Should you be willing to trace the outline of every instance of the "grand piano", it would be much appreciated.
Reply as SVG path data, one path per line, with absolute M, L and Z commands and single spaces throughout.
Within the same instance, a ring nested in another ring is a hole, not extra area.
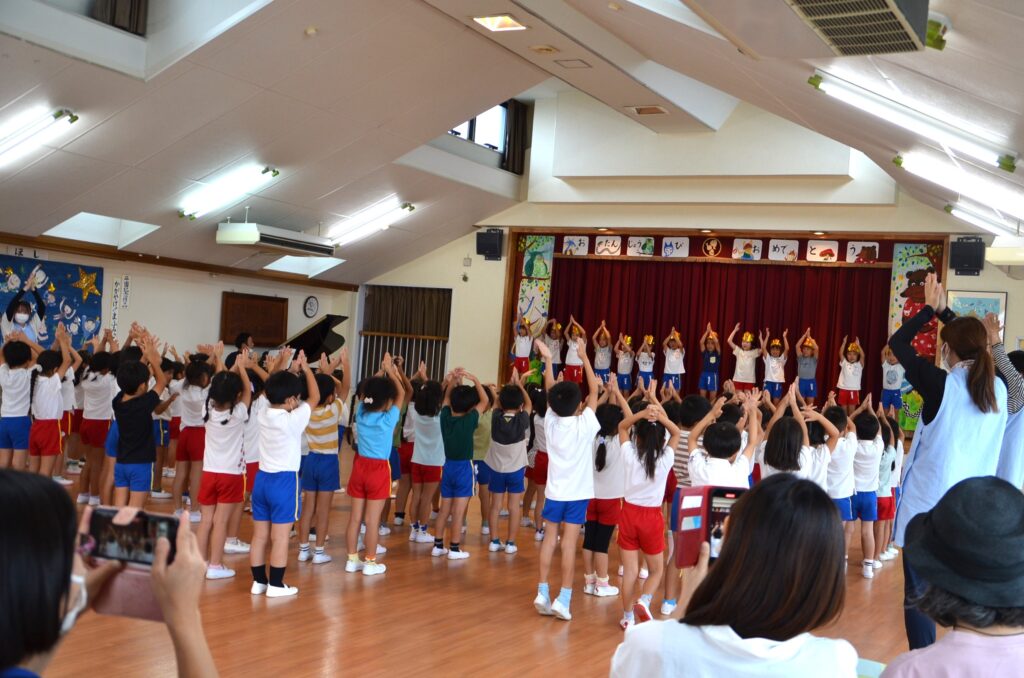
M 290 337 L 287 342 L 279 347 L 289 346 L 297 352 L 302 350 L 311 362 L 318 360 L 321 354 L 325 353 L 329 356 L 341 348 L 345 343 L 345 337 L 333 331 L 339 324 L 347 320 L 347 316 L 330 314 L 326 314 L 299 332 Z

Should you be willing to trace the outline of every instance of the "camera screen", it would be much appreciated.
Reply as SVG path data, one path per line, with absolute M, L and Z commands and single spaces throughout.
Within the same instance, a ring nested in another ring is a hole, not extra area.
M 720 555 L 724 534 L 725 521 L 741 492 L 729 492 L 711 496 L 708 525 L 708 541 L 710 545 L 710 556 L 713 560 Z
M 116 525 L 112 522 L 114 513 L 100 512 L 93 513 L 90 530 L 96 544 L 94 554 L 101 558 L 119 560 L 151 565 L 154 560 L 155 545 L 160 537 L 167 537 L 173 545 L 176 532 L 174 518 L 167 516 L 155 516 L 139 512 L 128 525 Z

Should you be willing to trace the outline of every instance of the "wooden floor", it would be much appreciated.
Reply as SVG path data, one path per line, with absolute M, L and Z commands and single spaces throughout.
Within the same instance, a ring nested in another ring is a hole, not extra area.
M 468 675 L 515 676 L 563 673 L 584 676 L 606 675 L 612 655 L 623 634 L 617 625 L 621 612 L 618 598 L 599 599 L 582 594 L 582 564 L 577 557 L 577 578 L 572 606 L 574 620 L 568 623 L 537 615 L 531 603 L 536 592 L 538 547 L 531 529 L 521 528 L 518 554 L 489 553 L 479 530 L 479 503 L 472 501 L 466 547 L 473 556 L 457 563 L 430 557 L 431 545 L 409 543 L 407 527 L 395 528 L 393 534 L 382 539 L 389 552 L 380 560 L 388 565 L 387 574 L 370 578 L 344 572 L 344 531 L 350 504 L 345 494 L 335 494 L 328 550 L 335 560 L 322 566 L 296 562 L 297 545 L 293 543 L 285 581 L 301 590 L 296 597 L 274 600 L 249 595 L 248 555 L 225 556 L 225 563 L 239 573 L 234 579 L 207 582 L 201 607 L 205 633 L 222 676 L 417 675 Z M 82 616 L 47 672 L 47 677 L 118 676 L 122 678 L 174 675 L 174 654 L 168 635 L 160 624 L 91 614 Z M 837 623 L 817 635 L 845 638 L 853 643 L 861 657 L 886 662 L 907 649 L 902 622 L 902 576 L 899 560 L 888 562 L 872 581 L 863 579 L 858 568 L 849 568 L 846 609 Z M 169 501 L 152 501 L 150 510 L 167 512 Z M 242 530 L 246 542 L 252 528 L 247 513 Z

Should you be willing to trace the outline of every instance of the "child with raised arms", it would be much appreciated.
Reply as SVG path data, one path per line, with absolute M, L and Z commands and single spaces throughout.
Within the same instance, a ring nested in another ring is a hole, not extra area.
M 575 553 L 580 530 L 585 520 L 588 503 L 595 496 L 591 460 L 594 440 L 600 428 L 595 414 L 600 384 L 593 371 L 582 341 L 577 344 L 587 379 L 588 395 L 585 402 L 579 385 L 571 382 L 557 383 L 549 362 L 545 370 L 545 383 L 548 393 L 548 412 L 545 423 L 545 432 L 549 462 L 546 498 L 542 515 L 546 527 L 539 558 L 540 581 L 534 603 L 535 608 L 541 615 L 553 615 L 568 622 L 572 617 L 570 610 L 575 561 Z M 548 577 L 554 552 L 559 543 L 561 529 L 561 589 L 553 602 L 549 592 Z M 547 347 L 541 344 L 537 346 L 542 355 L 548 353 Z
M 110 348 L 117 350 L 117 345 L 109 330 L 105 330 L 102 336 L 98 335 L 93 338 L 94 351 L 88 368 L 81 381 L 83 400 L 83 416 L 80 428 L 80 440 L 85 453 L 86 465 L 80 477 L 81 493 L 78 497 L 78 503 L 88 503 L 94 506 L 99 505 L 105 458 L 104 448 L 113 417 L 112 400 L 117 391 L 116 376 L 111 370 L 113 359 Z M 3 452 L 0 448 L 0 463 L 2 463 Z M 3 444 L 0 436 L 0 447 Z
M 848 337 L 844 335 L 840 351 L 840 372 L 837 385 L 838 395 L 838 405 L 843 407 L 849 416 L 857 409 L 861 402 L 861 393 L 865 355 L 858 337 L 851 343 L 847 344 Z
M 492 471 L 485 459 L 491 444 L 491 419 L 489 415 L 497 400 L 496 387 L 492 384 L 486 384 L 483 389 L 486 395 L 484 408 L 473 432 L 473 453 L 472 457 L 476 495 L 480 504 L 481 526 L 481 535 L 490 536 L 490 525 L 489 520 L 491 501 L 489 486 Z
M 553 372 L 557 378 L 560 374 L 562 370 L 562 352 L 564 344 L 563 331 L 563 325 L 554 318 L 550 318 L 545 325 L 544 331 L 542 334 L 542 340 L 549 352 Z
M 302 512 L 298 473 L 301 462 L 301 438 L 310 418 L 312 409 L 319 401 L 319 387 L 302 351 L 294 359 L 293 367 L 302 372 L 306 388 L 306 400 L 301 399 L 303 383 L 297 375 L 289 371 L 279 371 L 270 375 L 264 387 L 269 406 L 260 414 L 259 437 L 259 468 L 252 492 L 252 514 L 254 525 L 250 556 L 253 583 L 251 589 L 253 595 L 265 594 L 269 597 L 285 597 L 297 595 L 298 589 L 284 583 L 288 552 L 288 540 L 293 525 Z M 281 364 L 282 368 L 291 356 L 291 349 L 284 349 Z M 269 575 L 266 566 L 268 541 L 270 546 Z
M 663 353 L 665 357 L 665 364 L 662 383 L 670 386 L 677 392 L 681 390 L 682 384 L 682 376 L 685 372 L 684 360 L 685 354 L 680 335 L 676 328 L 672 327 L 670 333 L 663 341 Z
M 593 469 L 594 475 L 594 498 L 588 503 L 582 551 L 585 577 L 583 593 L 599 597 L 608 597 L 618 595 L 619 589 L 609 583 L 608 552 L 612 537 L 620 519 L 625 483 L 621 444 L 619 440 L 618 427 L 628 409 L 628 404 L 615 384 L 610 385 L 601 397 L 595 414 L 600 426 L 594 445 Z M 613 396 L 616 402 L 609 402 Z
M 530 322 L 524 317 L 521 311 L 519 311 L 513 329 L 513 369 L 521 373 L 527 372 L 530 368 L 530 360 L 534 339 L 535 339 Z
M 653 345 L 654 337 L 651 335 L 645 335 L 636 356 L 636 361 L 638 368 L 637 387 L 646 390 L 650 385 L 654 379 L 655 356 L 653 352 Z
M 615 353 L 617 361 L 616 376 L 619 391 L 627 393 L 633 389 L 632 380 L 632 373 L 635 359 L 635 355 L 632 346 L 632 337 L 619 333 L 615 348 Z
M 854 457 L 857 446 L 857 438 L 850 418 L 843 407 L 837 406 L 834 392 L 831 392 L 826 401 L 826 406 L 822 413 L 825 419 L 832 423 L 839 433 L 838 439 L 832 450 L 827 471 L 827 492 L 839 511 L 840 517 L 844 524 L 844 533 L 847 552 L 853 537 L 854 525 L 853 499 L 855 494 L 854 473 Z
M 429 379 L 415 386 L 408 417 L 412 419 L 415 443 L 411 463 L 411 476 L 412 484 L 410 541 L 421 543 L 433 543 L 434 537 L 428 532 L 432 498 L 440 483 L 442 469 L 445 459 L 439 416 L 447 386 Z
M 61 485 L 70 486 L 73 482 L 63 477 L 67 467 L 67 462 L 73 459 L 77 451 L 76 439 L 71 437 L 76 430 L 74 421 L 75 401 L 76 374 L 82 363 L 81 355 L 71 347 L 69 342 L 69 352 L 72 362 L 68 368 L 60 373 L 61 381 L 61 388 L 62 410 L 59 427 L 60 435 L 60 451 L 53 464 L 53 479 Z M 60 343 L 59 337 L 50 348 L 60 354 Z
M 522 510 L 520 503 L 524 493 L 524 477 L 527 460 L 527 446 L 532 405 L 522 384 L 521 375 L 517 372 L 513 372 L 511 384 L 506 385 L 499 391 L 496 404 L 491 416 L 491 442 L 485 461 L 490 471 L 490 512 L 491 540 L 488 550 L 492 552 L 503 551 L 508 554 L 517 553 L 516 537 Z M 509 509 L 506 539 L 502 542 L 498 533 L 500 510 L 506 495 Z
M 606 326 L 606 322 L 602 320 L 600 326 L 595 332 L 592 338 L 594 345 L 594 359 L 593 364 L 595 373 L 602 382 L 606 384 L 610 378 L 610 372 L 612 356 L 612 348 L 610 342 L 610 333 Z
M 709 322 L 699 341 L 702 348 L 702 368 L 699 380 L 699 388 L 700 396 L 712 401 L 716 399 L 719 388 L 719 380 L 721 361 L 721 349 L 717 333 L 712 328 Z
M 871 408 L 872 395 L 868 394 L 865 399 L 864 406 L 858 409 L 853 418 L 857 439 L 857 446 L 854 456 L 854 488 L 853 511 L 855 520 L 859 520 L 861 524 L 861 540 L 863 557 L 862 574 L 865 578 L 873 578 L 875 569 L 881 568 L 882 562 L 874 560 L 875 545 L 874 538 L 874 524 L 878 519 L 878 496 L 880 461 L 885 448 L 880 432 L 880 423 Z
M 816 342 L 811 336 L 811 329 L 807 328 L 796 344 L 799 394 L 807 405 L 813 406 L 817 395 L 817 382 L 816 378 L 818 363 L 818 346 Z
M 578 340 L 583 340 L 584 346 L 582 350 L 585 351 L 586 337 L 585 330 L 575 321 L 574 317 L 570 315 L 569 324 L 567 328 L 568 339 L 566 343 L 566 351 L 564 369 L 564 379 L 581 385 L 583 379 L 582 368 L 582 358 L 580 355 L 580 349 L 578 345 Z
M 688 469 L 692 486 L 748 487 L 753 457 L 761 439 L 760 411 L 758 405 L 760 394 L 756 390 L 739 395 L 746 424 L 746 443 L 744 448 L 740 430 L 734 423 L 716 422 L 726 404 L 725 399 L 720 397 L 706 416 L 691 429 L 689 437 L 691 441 L 700 441 L 700 445 L 694 448 L 690 454 Z
M 753 348 L 753 334 L 748 331 L 743 333 L 740 346 L 736 345 L 733 340 L 741 325 L 737 323 L 728 337 L 727 342 L 731 348 L 736 359 L 735 373 L 732 382 L 737 392 L 756 389 L 756 359 L 761 352 L 760 350 Z
M 183 510 L 182 498 L 187 487 L 192 502 L 197 501 L 202 470 L 202 464 L 205 442 L 205 405 L 209 390 L 209 386 L 214 370 L 209 361 L 212 354 L 200 351 L 197 355 L 186 355 L 185 381 L 181 389 L 181 395 L 176 399 L 181 405 L 181 425 L 176 450 L 176 463 L 174 480 L 172 491 L 176 514 Z M 194 505 L 190 519 L 197 523 L 202 516 Z
M 761 352 L 765 365 L 764 389 L 769 393 L 773 404 L 778 404 L 782 398 L 785 387 L 785 368 L 790 348 L 788 340 L 788 329 L 784 330 L 782 340 L 770 337 L 770 331 L 767 327 L 763 334 L 759 335 Z
M 882 391 L 879 405 L 884 411 L 893 408 L 897 410 L 902 409 L 902 387 L 905 376 L 905 370 L 887 344 L 883 349 L 881 362 L 882 372 Z
M 528 514 L 533 510 L 533 518 L 524 516 L 520 524 L 525 527 L 535 526 L 535 541 L 542 541 L 544 537 L 544 526 L 541 516 L 545 499 L 544 491 L 548 475 L 548 455 L 546 449 L 545 425 L 547 410 L 547 394 L 545 388 L 538 386 L 531 386 L 527 391 L 533 410 L 527 456 L 528 464 L 525 474 L 527 486 L 523 499 L 524 513 Z
M 879 405 L 877 411 L 877 416 L 880 426 L 880 436 L 884 450 L 879 460 L 879 483 L 877 493 L 877 519 L 874 525 L 874 540 L 875 546 L 872 565 L 877 569 L 881 567 L 884 560 L 889 560 L 893 558 L 886 555 L 891 531 L 891 523 L 895 515 L 895 504 L 892 490 L 891 479 L 896 466 L 895 460 L 896 454 L 894 433 L 883 408 Z
M 64 412 L 63 384 L 65 380 L 63 376 L 72 366 L 70 339 L 62 323 L 56 329 L 56 343 L 60 350 L 44 350 L 35 357 L 36 368 L 31 372 L 29 392 L 33 419 L 29 436 L 29 471 L 50 477 L 62 448 L 60 422 Z

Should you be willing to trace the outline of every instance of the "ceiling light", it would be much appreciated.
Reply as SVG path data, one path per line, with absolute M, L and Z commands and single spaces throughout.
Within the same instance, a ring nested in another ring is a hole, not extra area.
M 886 97 L 824 72 L 818 71 L 808 81 L 821 91 L 860 110 L 927 138 L 962 154 L 1010 172 L 1016 169 L 1017 152 L 1011 150 L 926 114 L 907 105 Z
M 584 69 L 591 68 L 591 65 L 582 59 L 564 59 L 560 60 L 555 60 L 554 63 L 566 69 Z
M 528 29 L 527 27 L 517 21 L 509 14 L 477 17 L 472 17 L 474 21 L 488 30 L 492 32 L 515 31 Z
M 610 230 L 607 228 L 598 228 L 597 230 L 600 232 L 607 232 Z
M 539 54 L 552 54 L 557 53 L 561 50 L 555 47 L 550 45 L 543 44 L 541 45 L 532 45 L 528 48 L 532 51 Z
M 651 115 L 661 115 L 669 113 L 664 107 L 657 105 L 642 105 L 640 106 L 631 106 L 625 107 L 638 116 Z
M 78 120 L 78 116 L 68 109 L 59 109 L 55 110 L 40 106 L 29 110 L 9 120 L 0 126 L 0 165 L 6 164 L 51 141 Z
M 893 162 L 912 174 L 969 198 L 974 202 L 986 205 L 1001 212 L 1010 214 L 1019 218 L 1024 218 L 1024 193 L 1008 188 L 996 179 L 982 177 L 977 174 L 967 172 L 958 166 L 945 162 L 940 162 L 919 153 L 910 153 L 905 156 L 897 156 Z
M 401 203 L 396 195 L 392 195 L 356 213 L 331 227 L 328 234 L 336 246 L 344 246 L 370 236 L 379 231 L 385 230 L 391 225 L 406 217 L 414 211 L 415 207 L 410 203 Z
M 945 209 L 951 215 L 986 231 L 997 235 L 1018 234 L 1018 226 L 1007 222 L 994 215 L 990 216 L 985 213 L 986 209 L 959 201 L 954 205 L 947 205 Z
M 200 188 L 186 195 L 179 210 L 179 216 L 193 220 L 220 207 L 234 203 L 268 183 L 280 174 L 277 169 L 255 165 L 248 165 L 230 172 L 206 184 Z
M 287 255 L 279 258 L 263 267 L 265 269 L 302 275 L 311 278 L 345 262 L 345 260 L 333 257 L 312 257 Z
M 822 236 L 826 235 L 826 232 L 822 231 L 815 231 L 812 233 L 816 236 Z
M 711 234 L 713 231 L 710 229 L 701 229 L 700 232 L 706 234 Z

